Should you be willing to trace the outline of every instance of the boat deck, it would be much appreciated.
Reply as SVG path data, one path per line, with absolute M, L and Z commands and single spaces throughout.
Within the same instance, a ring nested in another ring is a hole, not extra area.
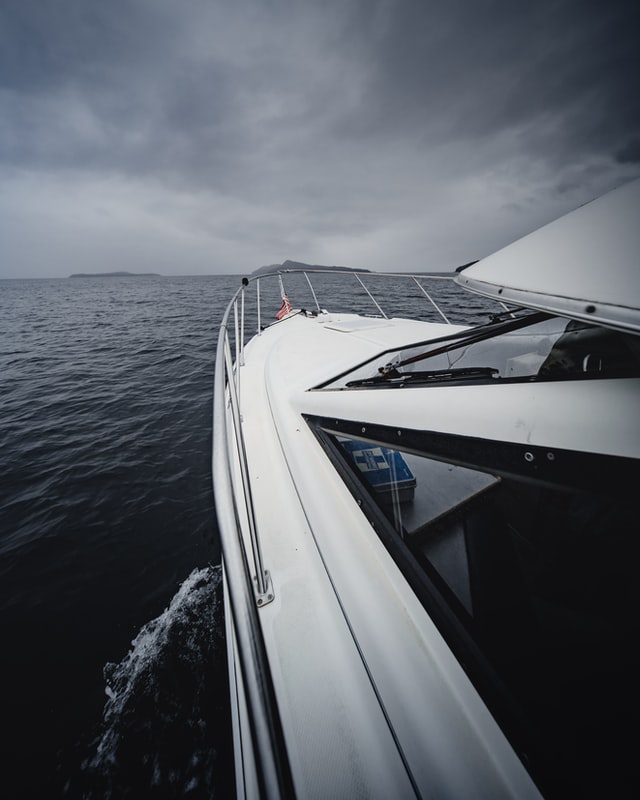
M 424 336 L 424 325 L 410 321 L 374 320 L 361 325 L 347 315 L 309 318 L 298 314 L 270 327 L 248 345 L 240 372 L 240 396 L 245 444 L 264 564 L 272 579 L 274 599 L 259 611 L 287 741 L 287 749 L 297 795 L 307 797 L 508 797 L 538 797 L 538 792 L 425 611 L 405 581 L 301 416 L 301 397 L 310 402 L 306 389 L 328 379 L 327 364 L 335 373 L 387 347 Z M 437 324 L 431 332 L 437 337 L 445 327 Z

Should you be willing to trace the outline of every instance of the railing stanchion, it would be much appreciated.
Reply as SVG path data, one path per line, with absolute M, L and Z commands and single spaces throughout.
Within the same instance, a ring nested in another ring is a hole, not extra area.
M 257 332 L 259 336 L 261 332 L 261 309 L 260 286 L 260 281 L 259 277 L 256 281 L 256 286 L 257 308 L 257 321 L 258 319 Z
M 369 297 L 375 305 L 383 317 L 383 318 L 388 319 L 386 314 L 365 285 L 357 273 L 353 273 Z
M 245 289 L 248 282 L 244 277 L 242 286 L 241 303 L 241 323 L 240 346 L 240 360 L 239 362 L 241 366 L 244 365 L 244 340 L 245 318 Z
M 239 325 L 238 315 L 237 298 L 234 303 L 234 326 L 235 348 L 235 360 L 237 364 L 239 362 L 240 348 Z
M 429 301 L 437 312 L 439 313 L 447 324 L 451 324 L 448 319 L 430 295 L 424 288 L 418 280 L 416 276 L 412 276 L 413 280 Z
M 312 294 L 316 305 L 316 309 L 319 311 L 321 310 L 318 301 L 317 297 L 312 284 L 308 275 L 307 272 L 303 273 L 305 277 Z

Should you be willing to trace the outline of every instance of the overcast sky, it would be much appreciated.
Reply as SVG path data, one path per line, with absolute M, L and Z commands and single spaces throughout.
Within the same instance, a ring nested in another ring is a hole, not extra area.
M 616 185 L 640 175 L 640 3 L 613 0 L 167 0 L 0 0 L 0 277 L 43 277 L 114 269 L 187 275 L 244 272 L 285 259 L 399 271 L 449 269 L 483 256 Z

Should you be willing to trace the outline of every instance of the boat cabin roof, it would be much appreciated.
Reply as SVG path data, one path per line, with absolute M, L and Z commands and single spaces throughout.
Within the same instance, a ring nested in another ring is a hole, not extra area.
M 488 297 L 576 319 L 586 320 L 612 328 L 640 332 L 640 273 L 638 261 L 640 250 L 640 179 L 626 184 L 556 220 L 463 270 L 456 279 L 458 285 Z

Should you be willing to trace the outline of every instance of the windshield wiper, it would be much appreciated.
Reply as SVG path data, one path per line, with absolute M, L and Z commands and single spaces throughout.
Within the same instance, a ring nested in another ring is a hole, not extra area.
M 409 357 L 397 363 L 390 363 L 379 368 L 381 375 L 392 373 L 400 367 L 419 362 L 438 355 L 483 341 L 530 326 L 551 318 L 552 315 L 545 312 L 535 312 L 525 316 L 472 329 L 453 339 L 439 340 L 444 342 L 433 349 L 424 351 Z
M 468 367 L 428 371 L 402 372 L 393 369 L 381 374 L 368 378 L 356 380 L 346 383 L 346 388 L 373 387 L 401 388 L 405 386 L 414 386 L 455 381 L 467 381 L 495 379 L 499 372 L 498 368 L 488 367 Z

